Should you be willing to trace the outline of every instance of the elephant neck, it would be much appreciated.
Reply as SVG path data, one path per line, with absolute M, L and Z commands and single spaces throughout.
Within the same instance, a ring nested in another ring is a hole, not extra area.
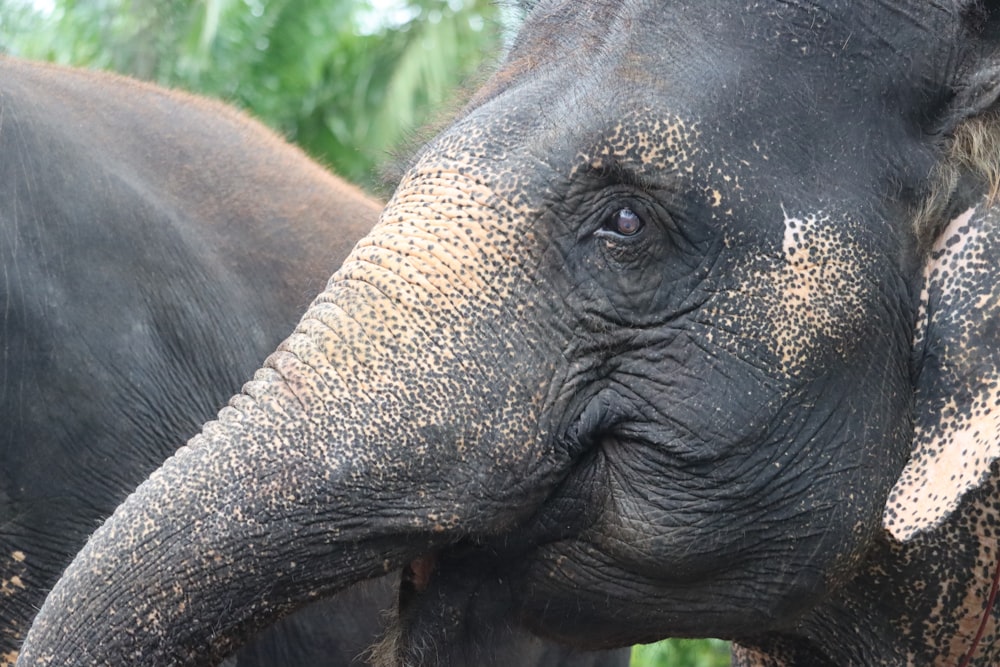
M 1000 605 L 997 598 L 1000 585 L 1000 552 L 997 535 L 1000 528 L 1000 465 L 993 463 L 989 479 L 968 495 L 944 523 L 901 544 L 885 535 L 874 547 L 859 575 L 840 589 L 789 632 L 736 642 L 733 667 L 768 667 L 873 665 L 936 667 L 991 667 L 1000 663 Z

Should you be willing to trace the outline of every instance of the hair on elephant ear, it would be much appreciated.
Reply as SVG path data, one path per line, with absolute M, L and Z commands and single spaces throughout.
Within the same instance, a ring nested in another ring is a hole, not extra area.
M 987 205 L 993 205 L 1000 194 L 1000 109 L 994 109 L 982 115 L 966 119 L 954 130 L 946 148 L 944 158 L 935 168 L 928 195 L 914 217 L 916 235 L 921 247 L 929 251 L 951 221 L 967 207 L 968 201 L 961 191 L 961 184 L 972 183 L 976 192 L 981 192 L 984 186 L 988 193 Z
M 989 191 L 989 204 L 994 203 L 1000 191 L 1000 67 L 1000 51 L 996 46 L 1000 41 L 1000 2 L 972 2 L 967 4 L 964 22 L 967 32 L 965 41 L 975 44 L 982 61 L 976 69 L 968 75 L 961 89 L 954 91 L 954 98 L 950 100 L 943 120 L 934 131 L 947 138 L 942 159 L 931 174 L 928 195 L 914 217 L 916 234 L 922 248 L 929 249 L 950 221 L 962 211 L 963 199 L 960 184 L 973 182 L 981 188 L 984 184 Z

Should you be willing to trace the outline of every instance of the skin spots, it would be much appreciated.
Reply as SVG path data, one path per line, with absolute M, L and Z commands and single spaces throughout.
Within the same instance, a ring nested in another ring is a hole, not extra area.
M 689 175 L 695 172 L 701 134 L 697 122 L 674 115 L 660 116 L 661 110 L 643 109 L 626 114 L 615 126 L 611 127 L 591 149 L 577 156 L 577 166 L 570 174 L 571 179 L 581 167 L 594 171 L 623 168 L 633 171 L 636 176 L 662 178 L 680 170 Z M 721 204 L 722 194 L 711 189 L 708 193 L 713 200 L 717 198 Z
M 0 580 L 0 595 L 5 595 L 9 596 L 15 594 L 15 589 L 25 589 L 25 585 L 19 576 L 15 575 L 7 579 Z
M 863 327 L 866 310 L 878 297 L 876 290 L 879 277 L 868 270 L 876 256 L 865 248 L 864 223 L 845 219 L 836 211 L 790 213 L 781 207 L 784 229 L 781 260 L 745 265 L 741 272 L 746 293 L 711 309 L 711 316 L 724 328 L 750 333 L 769 344 L 773 356 L 779 360 L 783 373 L 791 377 L 816 362 L 815 354 L 832 350 L 843 359 L 857 341 L 856 332 Z M 741 255 L 749 242 L 742 229 L 748 223 L 733 214 L 737 207 L 744 211 L 753 203 L 741 183 L 754 169 L 746 160 L 705 149 L 708 134 L 699 121 L 675 115 L 658 117 L 649 110 L 642 110 L 623 119 L 591 151 L 578 155 L 581 164 L 570 175 L 583 168 L 593 171 L 621 169 L 661 186 L 681 174 L 683 179 L 700 185 L 698 192 L 708 213 L 723 231 L 723 242 L 732 255 Z M 782 326 L 758 331 L 760 322 L 781 322 Z M 753 142 L 754 154 L 762 151 L 759 143 Z M 752 297 L 754 305 L 750 306 L 744 297 Z
M 982 395 L 992 395 L 999 362 L 990 323 L 997 313 L 995 267 L 1000 265 L 1000 211 L 983 206 L 959 215 L 940 238 L 925 267 L 923 295 L 914 349 L 920 365 L 915 398 L 913 455 L 884 509 L 884 532 L 855 578 L 800 623 L 798 639 L 776 638 L 736 649 L 738 667 L 792 667 L 802 664 L 855 664 L 954 667 L 969 656 L 971 666 L 988 667 L 1000 662 L 1000 609 L 987 607 L 1000 555 L 1000 464 L 995 453 L 996 429 L 989 420 L 993 406 L 983 404 Z M 968 655 L 981 624 L 984 633 L 973 655 Z M 816 646 L 829 662 L 811 659 Z
M 1000 365 L 993 350 L 995 335 L 995 314 L 1000 308 L 1000 283 L 981 277 L 989 275 L 996 257 L 991 241 L 993 216 L 970 209 L 952 221 L 935 245 L 925 271 L 915 348 L 923 350 L 928 330 L 945 329 L 949 334 L 934 345 L 934 356 L 926 359 L 924 373 L 938 381 L 919 395 L 926 409 L 918 415 L 914 452 L 891 494 L 883 517 L 887 529 L 894 538 L 904 542 L 943 520 L 954 510 L 965 493 L 982 483 L 1000 454 Z M 986 221 L 970 225 L 973 215 Z
M 871 329 L 869 313 L 884 303 L 876 253 L 872 251 L 865 225 L 833 211 L 791 212 L 779 204 L 777 213 L 782 223 L 773 251 L 754 254 L 740 253 L 741 248 L 760 240 L 751 240 L 740 221 L 733 217 L 724 224 L 726 252 L 734 258 L 730 293 L 711 304 L 711 318 L 725 338 L 716 335 L 712 337 L 733 348 L 737 354 L 758 364 L 777 365 L 783 377 L 795 382 L 802 381 L 803 375 L 823 366 L 842 364 L 856 353 L 861 332 Z
M 938 238 L 925 268 L 920 313 L 914 344 L 922 359 L 917 393 L 916 426 L 913 455 L 887 501 L 883 521 L 896 553 L 894 564 L 907 573 L 916 593 L 907 592 L 897 632 L 919 640 L 908 654 L 909 663 L 948 667 L 970 657 L 970 665 L 994 665 L 1000 658 L 1000 608 L 986 609 L 1000 554 L 1000 414 L 1000 359 L 995 344 L 996 314 L 1000 308 L 1000 289 L 994 274 L 1000 255 L 997 240 L 1000 229 L 1000 211 L 983 205 L 958 215 Z M 985 620 L 984 632 L 974 655 L 968 656 L 976 634 Z
M 15 550 L 10 554 L 10 558 L 7 570 L 4 577 L 0 579 L 0 596 L 11 596 L 17 594 L 17 589 L 24 590 L 26 587 L 22 579 L 26 571 L 26 566 L 24 565 L 26 558 L 24 553 L 19 550 Z
M 721 206 L 722 200 L 722 193 L 715 189 L 709 189 L 708 193 L 712 201 L 711 206 L 714 208 Z
M 844 355 L 851 344 L 851 335 L 861 327 L 866 311 L 865 306 L 872 301 L 872 284 L 859 273 L 860 268 L 870 265 L 872 260 L 850 238 L 849 226 L 822 212 L 793 216 L 784 211 L 784 234 L 782 239 L 783 263 L 778 270 L 759 275 L 758 282 L 769 281 L 774 287 L 775 300 L 767 305 L 770 321 L 783 323 L 775 331 L 776 354 L 786 374 L 793 375 L 804 366 L 812 362 L 815 349 L 833 349 Z

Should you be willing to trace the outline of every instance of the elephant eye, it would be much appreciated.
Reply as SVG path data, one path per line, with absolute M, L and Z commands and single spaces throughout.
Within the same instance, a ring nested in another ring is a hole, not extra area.
M 634 236 L 640 232 L 644 226 L 644 222 L 635 212 L 628 208 L 624 208 L 619 210 L 608 218 L 604 225 L 604 230 L 608 231 L 623 237 L 629 237 Z

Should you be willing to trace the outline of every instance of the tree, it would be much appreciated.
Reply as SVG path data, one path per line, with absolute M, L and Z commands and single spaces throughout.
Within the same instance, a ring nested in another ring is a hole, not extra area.
M 0 17 L 0 51 L 30 58 L 114 71 L 219 98 L 246 109 L 344 176 L 370 188 L 377 184 L 376 166 L 431 117 L 439 117 L 457 104 L 462 84 L 495 56 L 501 42 L 500 11 L 491 0 L 363 0 L 323 2 L 312 0 L 41 0 L 7 0 Z

